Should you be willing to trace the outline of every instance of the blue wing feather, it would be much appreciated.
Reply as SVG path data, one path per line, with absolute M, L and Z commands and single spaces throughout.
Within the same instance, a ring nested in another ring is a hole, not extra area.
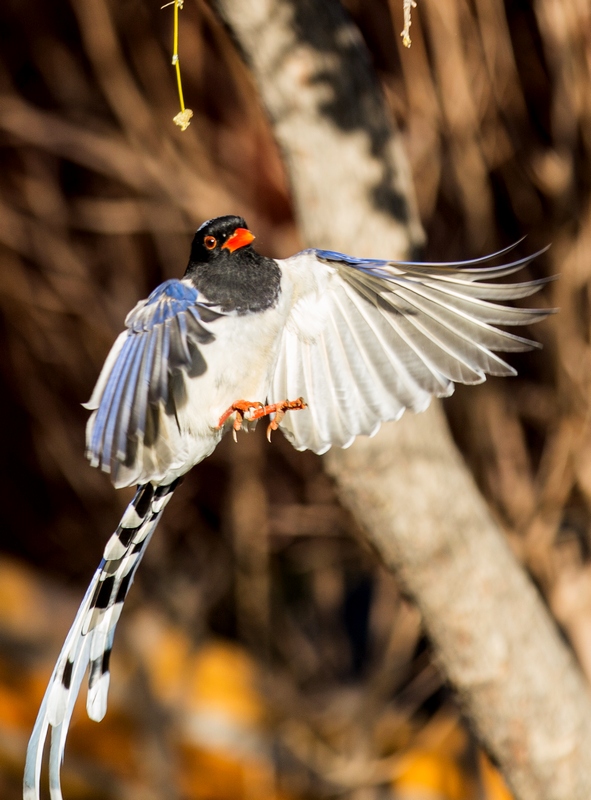
M 105 428 L 112 405 L 113 397 L 117 390 L 118 384 L 126 365 L 129 354 L 133 346 L 133 339 L 129 336 L 124 344 L 108 378 L 106 386 L 102 394 L 100 402 L 94 422 L 88 449 L 88 455 L 93 466 L 99 465 Z
M 190 361 L 190 356 L 187 338 L 188 338 L 188 332 L 186 319 L 186 315 L 184 314 L 178 316 L 177 320 L 180 333 L 180 337 L 179 339 L 182 350 L 182 354 L 186 364 Z
M 168 392 L 169 388 L 168 379 L 168 365 L 170 349 L 170 326 L 167 320 L 162 326 L 162 346 L 160 368 L 160 373 L 158 377 L 157 390 L 161 400 L 165 406 L 168 401 Z
M 363 267 L 397 265 L 404 267 L 417 267 L 466 269 L 490 262 L 495 259 L 500 257 L 513 250 L 523 242 L 525 236 L 514 243 L 500 250 L 481 257 L 455 262 L 429 262 L 386 260 L 354 257 L 337 251 L 313 249 L 308 250 L 322 260 L 343 263 L 353 266 Z M 547 251 L 547 246 L 540 251 L 515 262 L 521 265 L 530 261 L 541 253 Z
M 127 335 L 107 373 L 98 380 L 104 384 L 97 403 L 96 410 L 88 440 L 87 454 L 92 464 L 112 473 L 115 480 L 119 464 L 124 463 L 131 448 L 144 438 L 150 408 L 166 408 L 170 401 L 169 374 L 175 370 L 190 371 L 196 346 L 211 342 L 215 337 L 202 323 L 210 323 L 223 315 L 218 310 L 202 302 L 198 291 L 188 282 L 172 279 L 160 285 L 128 314 L 126 321 Z
M 141 350 L 142 342 L 140 337 L 131 337 L 132 345 L 125 359 L 125 363 L 112 398 L 107 416 L 103 439 L 103 461 L 110 464 L 112 454 L 114 456 L 114 446 L 117 429 L 121 416 L 124 411 L 124 394 L 134 368 Z
M 498 266 L 483 266 L 515 249 L 523 239 L 501 250 L 479 258 L 455 262 L 421 262 L 384 260 L 354 257 L 334 251 L 312 249 L 304 252 L 309 252 L 322 261 L 352 268 L 368 275 L 388 281 L 395 279 L 397 284 L 412 283 L 429 278 L 452 281 L 475 282 L 503 277 L 515 273 L 548 250 L 549 245 L 529 255 Z M 524 295 L 531 286 L 532 293 L 550 279 L 545 278 L 520 284 L 524 287 Z M 515 297 L 514 291 L 508 297 Z
M 197 305 L 199 298 L 199 293 L 194 287 L 176 279 L 169 279 L 159 286 L 151 293 L 145 302 L 134 309 L 127 315 L 126 324 L 133 332 L 138 333 L 152 329 L 155 325 L 159 325 L 185 311 L 191 306 Z
M 148 395 L 148 401 L 151 405 L 155 405 L 159 402 L 160 396 L 160 377 L 162 360 L 163 344 L 163 339 L 164 329 L 162 325 L 155 330 L 153 335 L 156 341 L 156 348 L 152 367 L 149 378 Z
M 146 427 L 146 416 L 148 395 L 154 361 L 156 356 L 156 349 L 158 342 L 158 336 L 154 332 L 150 337 L 148 345 L 145 349 L 145 356 L 142 364 L 140 377 L 138 383 L 136 398 L 130 421 L 130 426 L 137 431 L 139 435 L 143 437 Z
M 120 410 L 116 420 L 116 427 L 113 433 L 113 440 L 117 439 L 117 444 L 114 455 L 119 460 L 124 459 L 126 454 L 126 443 L 132 409 L 135 404 L 138 400 L 138 378 L 142 362 L 145 358 L 147 347 L 149 347 L 149 340 L 144 342 L 140 337 L 135 337 L 139 340 L 133 360 L 128 371 L 127 379 L 120 400 Z

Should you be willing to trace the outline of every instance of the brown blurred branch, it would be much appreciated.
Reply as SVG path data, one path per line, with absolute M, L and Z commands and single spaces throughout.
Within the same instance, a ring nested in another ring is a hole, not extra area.
M 22 141 L 42 148 L 48 152 L 71 160 L 108 177 L 113 177 L 125 182 L 129 188 L 162 196 L 192 214 L 196 204 L 204 200 L 214 208 L 222 208 L 231 201 L 227 194 L 193 170 L 179 157 L 168 148 L 156 153 L 141 151 L 128 142 L 114 128 L 103 134 L 66 121 L 54 114 L 38 110 L 27 103 L 10 96 L 0 96 L 0 130 L 17 137 Z
M 361 440 L 349 451 L 331 453 L 326 464 L 339 485 L 344 503 L 354 510 L 387 564 L 398 571 L 419 607 L 442 664 L 482 740 L 499 763 L 517 795 L 524 800 L 586 800 L 591 794 L 591 766 L 587 755 L 591 745 L 591 704 L 583 680 L 533 587 L 511 555 L 450 439 L 442 413 L 436 406 L 425 415 L 385 427 L 376 440 Z M 218 0 L 218 5 L 250 63 L 286 159 L 303 236 L 310 245 L 334 247 L 360 255 L 403 256 L 420 237 L 408 171 L 397 134 L 391 128 L 359 37 L 337 3 Z M 462 151 L 481 176 L 482 162 L 478 150 L 468 147 Z M 479 197 L 484 207 L 472 207 L 479 216 L 487 216 L 486 192 Z
M 274 132 L 286 161 L 300 229 L 307 242 L 326 247 L 343 247 L 343 230 L 349 250 L 362 249 L 368 256 L 382 249 L 402 253 L 423 243 L 408 164 L 402 154 L 400 137 L 393 134 L 375 75 L 359 32 L 336 3 L 319 4 L 282 2 L 246 3 L 244 15 L 239 12 L 239 4 L 224 0 L 218 4 L 252 65 L 263 98 L 273 122 Z M 361 195 L 372 208 L 372 214 L 360 214 Z M 351 180 L 351 170 L 356 171 L 356 180 Z

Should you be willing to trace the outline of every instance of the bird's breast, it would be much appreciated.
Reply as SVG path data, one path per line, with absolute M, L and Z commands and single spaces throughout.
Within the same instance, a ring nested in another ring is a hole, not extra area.
M 206 363 L 206 370 L 198 377 L 186 379 L 187 401 L 179 414 L 180 426 L 189 434 L 197 437 L 206 436 L 216 427 L 221 416 L 232 404 L 239 400 L 265 402 L 270 389 L 272 377 L 278 356 L 282 331 L 286 321 L 285 310 L 282 302 L 275 307 L 258 313 L 223 317 L 210 327 L 216 339 L 201 350 Z

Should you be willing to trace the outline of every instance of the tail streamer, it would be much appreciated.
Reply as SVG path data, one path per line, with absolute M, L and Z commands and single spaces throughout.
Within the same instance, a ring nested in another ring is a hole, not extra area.
M 62 800 L 60 771 L 63 760 L 67 734 L 74 707 L 87 667 L 89 671 L 87 703 L 87 713 L 92 720 L 100 721 L 106 713 L 109 682 L 109 660 L 116 627 L 124 602 L 138 566 L 163 512 L 180 480 L 180 478 L 168 485 L 154 485 L 150 483 L 138 487 L 136 494 L 124 513 L 119 526 L 106 545 L 101 563 L 94 575 L 68 634 L 50 680 L 28 745 L 24 779 L 24 800 L 39 800 L 42 757 L 46 738 L 51 727 L 51 741 L 49 763 L 50 800 Z

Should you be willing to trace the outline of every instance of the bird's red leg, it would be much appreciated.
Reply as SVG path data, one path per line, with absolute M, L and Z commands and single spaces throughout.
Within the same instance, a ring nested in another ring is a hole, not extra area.
M 302 397 L 294 401 L 286 400 L 273 404 L 258 407 L 252 414 L 248 417 L 249 421 L 255 420 L 267 415 L 274 413 L 275 415 L 273 419 L 267 427 L 267 437 L 270 442 L 273 430 L 277 430 L 280 423 L 288 410 L 302 410 L 308 407 Z

